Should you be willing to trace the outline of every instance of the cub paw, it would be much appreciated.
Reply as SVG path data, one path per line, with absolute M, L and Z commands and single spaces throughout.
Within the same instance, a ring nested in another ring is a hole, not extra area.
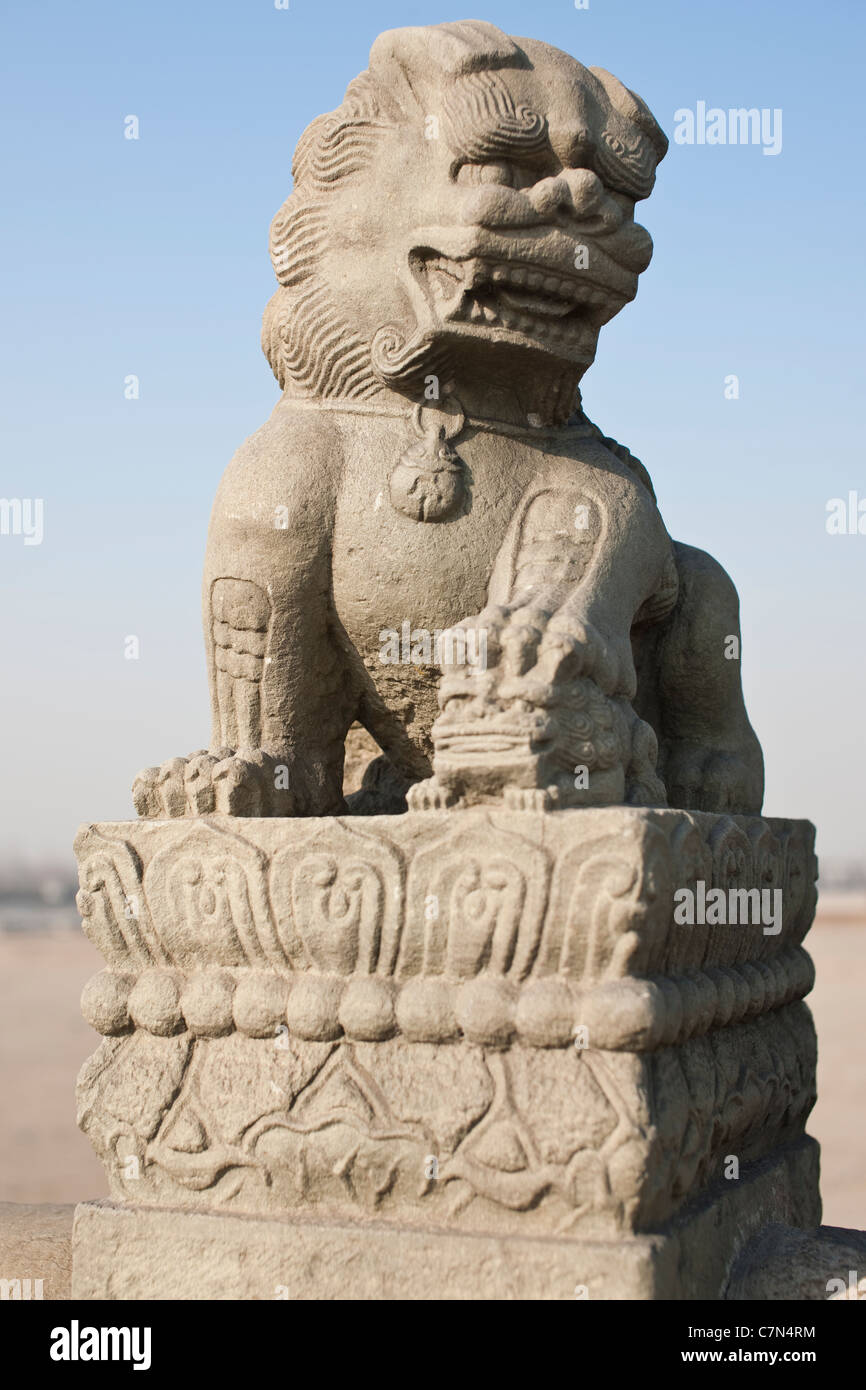
M 533 680 L 550 686 L 582 678 L 591 678 L 604 694 L 633 693 L 635 678 L 630 644 L 607 639 L 590 620 L 567 606 L 552 610 L 531 606 L 512 607 L 490 606 L 475 616 L 460 623 L 443 636 L 443 690 L 456 692 L 462 684 L 487 688 L 500 681 L 514 681 L 531 675 Z
M 509 786 L 504 787 L 504 803 L 507 810 L 520 811 L 532 811 L 543 812 L 555 810 L 560 806 L 562 800 L 559 788 L 554 785 L 544 788 L 524 788 Z
M 409 788 L 406 794 L 407 805 L 410 811 L 426 811 L 447 809 L 454 806 L 458 799 L 457 793 L 451 788 L 446 786 L 434 776 L 416 783 Z

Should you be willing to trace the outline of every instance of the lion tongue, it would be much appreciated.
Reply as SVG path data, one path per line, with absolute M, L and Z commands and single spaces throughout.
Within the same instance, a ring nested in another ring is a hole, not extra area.
M 446 312 L 453 310 L 463 297 L 465 290 L 465 285 L 460 276 L 442 264 L 430 264 L 427 268 L 428 282 L 435 302 Z

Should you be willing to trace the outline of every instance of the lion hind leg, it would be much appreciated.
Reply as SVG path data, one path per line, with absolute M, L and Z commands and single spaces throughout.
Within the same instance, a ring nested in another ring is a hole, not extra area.
M 670 806 L 701 811 L 758 814 L 762 806 L 764 773 L 761 749 L 747 716 L 741 683 L 739 605 L 736 589 L 723 568 L 709 554 L 678 542 L 675 549 L 680 585 L 676 608 L 649 643 L 641 678 L 645 688 L 639 707 L 653 710 L 650 717 L 659 736 L 659 771 L 665 783 Z

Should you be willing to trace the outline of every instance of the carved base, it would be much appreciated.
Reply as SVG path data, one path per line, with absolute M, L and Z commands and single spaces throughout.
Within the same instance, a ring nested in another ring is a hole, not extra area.
M 613 1243 L 666 1231 L 677 1217 L 800 1142 L 814 1098 L 815 1035 L 804 997 L 812 983 L 812 965 L 801 944 L 815 909 L 813 831 L 807 823 L 624 808 L 547 812 L 479 809 L 386 817 L 303 820 L 208 818 L 88 827 L 78 837 L 83 925 L 109 964 L 83 991 L 83 1011 L 105 1038 L 79 1078 L 79 1119 L 106 1165 L 113 1199 L 138 1205 L 349 1222 L 365 1220 L 472 1237 L 570 1238 Z M 673 908 L 684 888 L 701 904 L 712 891 L 756 890 L 779 909 L 773 920 L 679 922 Z M 810 1224 L 818 1224 L 817 1176 L 798 1198 Z
M 607 1242 L 560 1237 L 495 1237 L 372 1221 L 331 1221 L 301 1215 L 285 1220 L 89 1202 L 77 1207 L 74 1232 L 72 1298 L 102 1300 L 566 1300 L 578 1298 L 631 1300 L 724 1298 L 736 1257 L 765 1222 L 810 1229 L 817 1226 L 817 1145 L 808 1138 L 734 1183 L 662 1233 Z

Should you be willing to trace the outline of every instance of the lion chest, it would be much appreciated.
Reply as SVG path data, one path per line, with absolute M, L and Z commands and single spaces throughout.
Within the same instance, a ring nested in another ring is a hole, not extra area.
M 360 416 L 345 428 L 344 463 L 336 513 L 333 546 L 333 594 L 337 614 L 361 656 L 372 657 L 381 646 L 383 629 L 401 631 L 407 622 L 412 630 L 436 632 L 484 607 L 494 563 L 507 542 L 522 501 L 536 479 L 560 456 L 571 485 L 596 470 L 558 453 L 555 443 L 536 445 L 523 438 L 469 430 L 455 444 L 466 494 L 460 513 L 439 521 L 419 520 L 405 513 L 406 469 L 404 459 L 414 440 L 406 421 Z

